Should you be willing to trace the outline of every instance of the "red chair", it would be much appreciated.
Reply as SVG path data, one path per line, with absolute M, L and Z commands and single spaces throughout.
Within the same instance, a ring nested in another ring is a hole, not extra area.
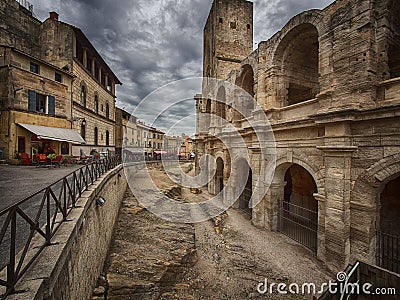
M 63 158 L 63 156 L 61 155 L 56 156 L 54 159 L 53 158 L 50 162 L 52 166 L 53 165 L 60 167 L 61 165 L 61 161 Z
M 24 166 L 29 166 L 30 164 L 30 158 L 29 154 L 25 153 L 22 153 L 21 155 L 21 159 L 23 163 Z

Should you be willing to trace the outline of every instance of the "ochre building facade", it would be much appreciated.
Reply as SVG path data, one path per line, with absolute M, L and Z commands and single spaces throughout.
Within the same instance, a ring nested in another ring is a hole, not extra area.
M 230 103 L 239 102 L 234 91 L 217 86 L 218 96 L 224 99 L 224 105 L 206 97 L 210 88 L 208 78 L 203 81 L 203 94 L 195 96 L 197 119 L 196 146 L 196 170 L 200 173 L 199 158 L 210 153 L 216 160 L 216 174 L 208 185 L 209 192 L 216 194 L 222 191 L 225 200 L 233 194 L 227 184 L 230 177 L 239 177 L 244 167 L 249 168 L 248 183 L 234 206 L 248 212 L 255 226 L 284 233 L 307 247 L 332 270 L 337 271 L 359 259 L 400 272 L 399 262 L 383 257 L 382 246 L 394 257 L 398 256 L 398 248 L 382 244 L 382 236 L 391 237 L 399 233 L 400 205 L 398 200 L 400 181 L 400 7 L 399 1 L 339 0 L 322 10 L 315 9 L 303 12 L 292 18 L 282 29 L 269 39 L 260 43 L 253 52 L 252 2 L 240 0 L 220 0 L 214 2 L 204 30 L 204 76 L 228 81 L 243 89 L 255 99 L 260 109 L 249 106 L 245 115 L 234 112 Z M 251 208 L 251 198 L 257 193 L 256 182 L 264 159 L 248 119 L 257 119 L 260 113 L 266 114 L 273 130 L 276 146 L 276 165 L 271 185 L 259 204 Z M 235 127 L 245 141 L 249 159 L 241 158 L 233 143 L 229 150 L 221 141 L 230 135 L 216 118 L 222 117 Z
M 1 70 L 0 95 L 1 99 L 0 158 L 11 162 L 21 154 L 33 155 L 39 148 L 48 147 L 58 154 L 68 155 L 88 155 L 92 149 L 115 152 L 115 85 L 120 84 L 119 80 L 82 31 L 73 25 L 60 21 L 57 12 L 50 12 L 49 18 L 42 22 L 34 17 L 33 8 L 28 2 L 18 2 L 14 0 L 5 0 L 0 2 L 0 66 Z M 53 135 L 44 143 L 37 138 L 39 132 L 33 126 L 44 126 L 43 130 Z M 64 141 L 55 133 L 61 129 L 64 134 L 70 133 L 73 139 L 69 138 Z M 17 125 L 27 123 L 29 129 Z

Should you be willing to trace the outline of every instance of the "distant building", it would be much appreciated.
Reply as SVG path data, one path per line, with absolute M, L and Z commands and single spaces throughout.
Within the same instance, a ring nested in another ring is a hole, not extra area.
M 179 154 L 180 158 L 190 159 L 193 158 L 194 150 L 194 144 L 193 139 L 183 134 L 182 136 L 182 140 L 180 149 Z
M 149 157 L 156 158 L 160 158 L 160 156 L 166 154 L 166 150 L 165 152 L 163 148 L 164 146 L 164 137 L 165 133 L 153 127 L 151 127 L 149 133 L 148 142 L 148 146 L 152 146 L 152 153 L 147 153 Z
M 150 129 L 151 127 L 145 124 L 145 123 L 138 120 L 136 123 L 137 129 L 137 139 L 138 147 L 142 148 L 144 152 L 145 156 L 146 156 L 153 151 L 152 149 L 152 145 L 148 145 L 151 143 L 149 143 Z
M 130 147 L 139 147 L 136 138 L 137 128 L 136 124 L 137 120 L 136 117 L 130 114 L 124 110 L 116 107 L 115 116 L 116 125 L 115 126 L 115 146 L 116 154 L 120 155 L 123 147 L 129 146 Z
M 164 138 L 164 150 L 166 151 L 168 156 L 176 158 L 180 151 L 180 149 L 182 142 L 182 137 L 180 136 L 169 136 L 165 135 Z

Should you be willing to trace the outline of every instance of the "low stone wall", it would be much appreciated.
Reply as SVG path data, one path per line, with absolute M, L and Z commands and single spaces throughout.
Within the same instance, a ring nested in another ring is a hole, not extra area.
M 15 289 L 21 293 L 10 295 L 7 299 L 17 300 L 30 299 L 89 299 L 96 282 L 97 278 L 104 264 L 121 202 L 127 186 L 126 179 L 121 165 L 103 175 L 77 202 L 77 208 L 71 211 L 67 222 L 63 223 L 52 240 L 52 245 L 46 247 L 28 271 L 21 279 Z M 106 200 L 104 206 L 96 206 L 96 199 L 101 196 Z

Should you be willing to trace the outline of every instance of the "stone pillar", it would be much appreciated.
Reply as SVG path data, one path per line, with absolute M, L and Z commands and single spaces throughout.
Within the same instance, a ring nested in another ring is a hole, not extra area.
M 325 200 L 326 200 L 325 196 L 318 194 L 313 194 L 313 196 L 318 203 L 318 218 L 317 239 L 317 258 L 322 261 L 326 261 L 326 255 L 325 251 L 326 247 L 325 230 L 325 214 L 326 216 L 325 207 Z
M 265 208 L 265 228 L 274 231 L 278 231 L 278 224 L 279 204 L 283 201 L 284 195 L 284 190 L 285 182 L 275 182 L 271 184 L 271 185 L 269 190 L 264 198 Z
M 250 155 L 252 174 L 252 203 L 260 202 L 253 208 L 252 213 L 252 222 L 254 226 L 259 227 L 263 227 L 264 221 L 263 205 L 263 201 L 261 200 L 263 191 L 264 180 L 260 176 L 262 160 L 261 162 L 261 149 L 257 148 L 258 149 L 252 149 L 249 154 Z
M 325 234 L 325 250 L 320 250 L 319 255 L 323 255 L 325 251 L 325 260 L 329 269 L 335 272 L 342 270 L 348 265 L 350 257 L 350 200 L 351 184 L 350 180 L 351 164 L 351 160 L 352 154 L 356 147 L 346 146 L 319 147 L 324 151 L 325 181 L 325 192 L 326 196 L 325 203 L 325 211 L 321 211 L 320 214 L 325 214 L 324 226 Z M 320 244 L 321 240 L 319 237 L 318 241 Z M 322 220 L 319 216 L 319 222 Z M 321 206 L 319 201 L 319 208 Z

